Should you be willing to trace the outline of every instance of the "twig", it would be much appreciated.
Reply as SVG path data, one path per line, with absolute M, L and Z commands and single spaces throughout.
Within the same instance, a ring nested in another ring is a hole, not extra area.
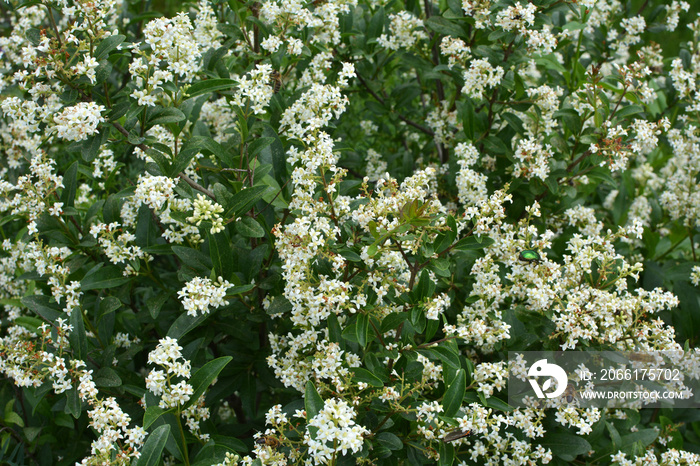
M 194 189 L 199 191 L 205 194 L 216 202 L 216 197 L 213 192 L 212 192 L 193 181 L 193 180 L 183 172 L 182 172 L 177 175 Z M 114 127 L 121 133 L 128 138 L 129 133 L 120 123 L 116 122 L 111 122 Z M 149 147 L 144 144 L 136 144 L 130 143 L 145 152 L 149 150 Z

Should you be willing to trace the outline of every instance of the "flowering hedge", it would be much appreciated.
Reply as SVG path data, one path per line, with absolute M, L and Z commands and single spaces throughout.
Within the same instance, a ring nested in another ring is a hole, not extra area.
M 515 409 L 507 404 L 508 350 L 686 350 L 693 361 L 700 329 L 700 115 L 700 20 L 684 1 L 552 0 L 456 0 L 396 2 L 341 0 L 172 3 L 164 16 L 145 0 L 11 0 L 2 6 L 0 105 L 1 325 L 0 453 L 3 464 L 186 465 L 341 464 L 700 464 L 700 419 L 696 410 L 582 409 L 573 404 L 550 409 Z

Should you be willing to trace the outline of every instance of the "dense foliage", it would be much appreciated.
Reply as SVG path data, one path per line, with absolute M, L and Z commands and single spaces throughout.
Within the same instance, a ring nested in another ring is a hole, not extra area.
M 554 0 L 423 0 L 207 1 L 158 5 L 142 0 L 12 0 L 2 5 L 0 48 L 0 234 L 0 302 L 3 306 L 0 345 L 0 452 L 2 464 L 135 464 L 139 465 L 322 464 L 700 464 L 700 413 L 693 409 L 517 408 L 507 405 L 508 350 L 685 350 L 696 365 L 700 323 L 700 18 L 684 1 Z M 470 435 L 447 442 L 444 436 L 469 431 Z

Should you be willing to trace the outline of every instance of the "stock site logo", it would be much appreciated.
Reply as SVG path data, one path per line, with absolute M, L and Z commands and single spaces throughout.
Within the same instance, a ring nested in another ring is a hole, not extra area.
M 568 378 L 565 371 L 561 367 L 556 364 L 549 364 L 546 359 L 541 359 L 534 363 L 528 370 L 529 381 L 538 398 L 555 398 L 561 396 L 564 392 L 568 382 Z M 549 391 L 552 387 L 552 380 L 556 381 L 556 386 L 553 391 Z M 541 386 L 537 381 L 541 378 L 547 378 Z

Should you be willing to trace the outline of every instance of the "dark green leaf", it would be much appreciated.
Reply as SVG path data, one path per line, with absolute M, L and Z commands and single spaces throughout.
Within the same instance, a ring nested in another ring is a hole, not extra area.
M 243 189 L 234 195 L 231 201 L 231 206 L 224 216 L 224 218 L 232 218 L 230 217 L 238 218 L 250 210 L 254 204 L 261 200 L 265 192 L 270 187 L 266 186 L 255 186 Z
M 449 384 L 446 389 L 443 401 L 442 402 L 444 409 L 444 416 L 454 416 L 460 408 L 466 391 L 466 374 L 464 369 L 459 369 L 453 379 Z
M 159 417 L 168 412 L 172 412 L 175 408 L 173 408 L 166 410 L 163 409 L 158 406 L 150 406 L 146 408 L 143 419 L 143 428 L 148 429 Z
M 103 266 L 99 264 L 88 271 L 81 281 L 81 290 L 85 291 L 97 289 L 102 289 L 113 288 L 127 283 L 132 279 L 129 277 L 125 277 L 121 269 L 113 265 Z
M 184 410 L 198 401 L 199 397 L 204 394 L 206 390 L 223 369 L 233 358 L 230 356 L 223 356 L 209 362 L 200 368 L 191 378 L 189 382 L 193 389 L 193 394 L 188 402 L 181 408 Z
M 366 383 L 367 384 L 374 387 L 383 387 L 384 385 L 381 379 L 380 379 L 369 371 L 365 369 L 357 367 L 353 367 L 349 369 L 354 375 L 353 380 Z
M 464 32 L 457 22 L 451 21 L 443 17 L 437 16 L 433 16 L 424 21 L 427 27 L 440 34 L 447 36 L 452 36 L 456 38 L 464 35 Z
M 112 369 L 108 367 L 103 367 L 97 371 L 94 376 L 94 381 L 97 387 L 118 387 L 122 385 L 122 381 L 118 374 Z
M 70 317 L 70 323 L 73 328 L 69 336 L 71 349 L 73 349 L 75 357 L 81 360 L 85 360 L 87 356 L 87 340 L 82 313 L 80 307 L 77 307 L 72 310 Z
M 247 216 L 243 216 L 241 219 L 235 222 L 236 229 L 243 237 L 252 238 L 260 238 L 265 236 L 265 231 L 261 225 L 257 221 L 251 217 Z
M 234 261 L 231 244 L 225 231 L 213 235 L 209 232 L 207 233 L 211 260 L 213 264 L 215 272 L 226 280 L 230 280 L 234 270 Z
M 178 340 L 183 336 L 201 324 L 210 315 L 206 314 L 201 314 L 196 316 L 196 317 L 183 313 L 173 323 L 170 327 L 167 333 L 167 336 Z
M 555 433 L 546 435 L 542 442 L 543 447 L 551 449 L 551 450 L 554 455 L 561 457 L 568 461 L 572 461 L 568 458 L 574 458 L 579 455 L 589 452 L 592 448 L 589 442 L 579 436 L 571 434 Z
M 292 306 L 290 302 L 283 296 L 276 296 L 272 298 L 272 299 L 269 307 L 266 312 L 271 315 L 278 314 L 286 313 L 292 311 Z
M 251 142 L 248 146 L 248 153 L 250 157 L 255 157 L 258 153 L 271 144 L 277 139 L 273 137 L 260 137 Z
M 66 171 L 63 177 L 64 188 L 61 196 L 61 200 L 64 209 L 68 207 L 73 207 L 77 187 L 78 161 L 75 161 Z
M 388 432 L 381 432 L 375 436 L 379 444 L 391 450 L 401 450 L 403 447 L 403 443 L 399 437 L 392 433 Z
M 454 249 L 459 250 L 481 249 L 489 246 L 494 243 L 494 240 L 488 237 L 484 237 L 468 236 L 458 241 L 453 247 Z
M 146 304 L 149 312 L 152 318 L 156 320 L 161 309 L 172 293 L 168 291 L 164 291 L 156 295 L 151 297 L 146 300 Z
M 137 461 L 135 466 L 156 466 L 162 462 L 162 453 L 170 433 L 170 427 L 167 423 L 158 427 L 148 435 L 145 443 L 141 450 L 141 455 Z
M 220 79 L 210 79 L 193 83 L 188 89 L 187 94 L 190 98 L 208 93 L 226 89 L 230 89 L 236 87 L 238 83 L 236 80 L 219 78 Z
M 51 297 L 44 295 L 34 295 L 21 298 L 21 303 L 31 310 L 51 323 L 55 322 L 58 317 L 64 316 L 57 304 L 51 302 Z
M 107 57 L 110 52 L 118 47 L 127 37 L 123 35 L 112 35 L 107 37 L 99 43 L 95 50 L 94 54 L 95 60 L 99 61 Z
M 173 252 L 182 260 L 183 264 L 199 272 L 209 275 L 210 270 L 212 269 L 212 265 L 210 257 L 200 251 L 191 248 L 179 246 L 172 246 Z
M 311 381 L 307 381 L 305 391 L 305 397 L 304 401 L 306 413 L 307 422 L 317 415 L 324 407 L 324 403 L 322 399 L 318 393 L 314 385 Z

